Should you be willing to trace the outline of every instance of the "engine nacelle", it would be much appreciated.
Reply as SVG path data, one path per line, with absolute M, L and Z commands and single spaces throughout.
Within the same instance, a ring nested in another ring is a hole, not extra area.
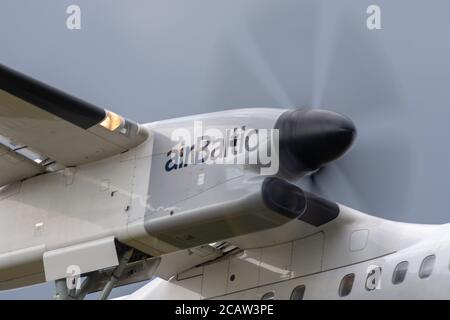
M 337 205 L 306 192 L 300 188 L 280 178 L 274 177 L 268 177 L 246 185 L 246 192 L 242 189 L 241 195 L 235 199 L 229 199 L 219 202 L 182 211 L 154 219 L 150 217 L 145 221 L 145 228 L 150 237 L 155 237 L 154 245 L 156 250 L 164 250 L 166 244 L 181 249 L 193 248 L 197 246 L 280 226 L 285 223 L 297 219 L 316 226 L 329 222 L 338 216 L 339 210 Z

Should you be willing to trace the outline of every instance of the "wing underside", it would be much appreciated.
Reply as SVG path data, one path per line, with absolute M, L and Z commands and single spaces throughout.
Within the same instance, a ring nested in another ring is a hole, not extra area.
M 0 186 L 9 183 L 44 172 L 43 160 L 50 160 L 64 166 L 75 166 L 94 161 L 100 160 L 126 151 L 142 143 L 148 136 L 147 131 L 138 124 L 114 113 L 81 100 L 1 65 L 0 66 L 0 140 L 6 140 L 10 143 L 0 145 Z M 16 151 L 25 149 L 40 155 L 40 159 L 31 159 Z
M 45 167 L 14 150 L 4 145 L 0 144 L 0 184 L 1 186 L 29 177 L 45 172 Z

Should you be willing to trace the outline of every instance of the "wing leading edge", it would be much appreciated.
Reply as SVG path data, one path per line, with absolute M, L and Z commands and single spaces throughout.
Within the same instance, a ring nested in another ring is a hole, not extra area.
M 27 148 L 64 166 L 75 166 L 109 157 L 126 151 L 140 144 L 148 138 L 148 132 L 138 124 L 105 109 L 95 106 L 2 65 L 0 65 L 0 136 L 8 139 L 14 145 L 19 145 L 23 148 Z M 0 153 L 0 186 L 12 182 L 34 175 L 42 171 L 39 164 L 27 159 L 6 146 L 2 146 Z

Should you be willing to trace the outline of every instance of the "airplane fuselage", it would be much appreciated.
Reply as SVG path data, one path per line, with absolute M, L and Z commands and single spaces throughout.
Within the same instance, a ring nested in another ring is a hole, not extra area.
M 168 281 L 156 279 L 126 298 L 133 299 L 298 299 L 450 299 L 450 225 L 430 226 L 409 225 L 390 221 L 393 228 L 397 223 L 397 235 L 399 239 L 406 234 L 415 234 L 419 236 L 415 239 L 410 238 L 411 244 L 397 251 L 394 239 L 389 239 L 388 230 L 385 241 L 372 239 L 370 222 L 366 230 L 362 224 L 338 240 L 325 230 L 302 239 L 266 247 L 247 249 L 215 263 L 209 263 L 187 271 Z M 368 254 L 375 245 L 385 246 L 385 250 L 378 253 Z M 339 242 L 336 246 L 330 243 L 331 239 Z M 338 252 L 332 252 L 339 246 Z M 342 255 L 342 260 L 336 257 Z

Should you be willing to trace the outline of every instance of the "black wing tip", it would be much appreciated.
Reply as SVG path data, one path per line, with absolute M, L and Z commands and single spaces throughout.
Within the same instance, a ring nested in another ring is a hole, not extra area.
M 8 67 L 0 63 L 0 89 L 39 108 L 44 110 L 67 121 L 84 129 L 89 128 L 99 123 L 105 118 L 106 114 L 104 109 L 87 102 L 46 84 Z

